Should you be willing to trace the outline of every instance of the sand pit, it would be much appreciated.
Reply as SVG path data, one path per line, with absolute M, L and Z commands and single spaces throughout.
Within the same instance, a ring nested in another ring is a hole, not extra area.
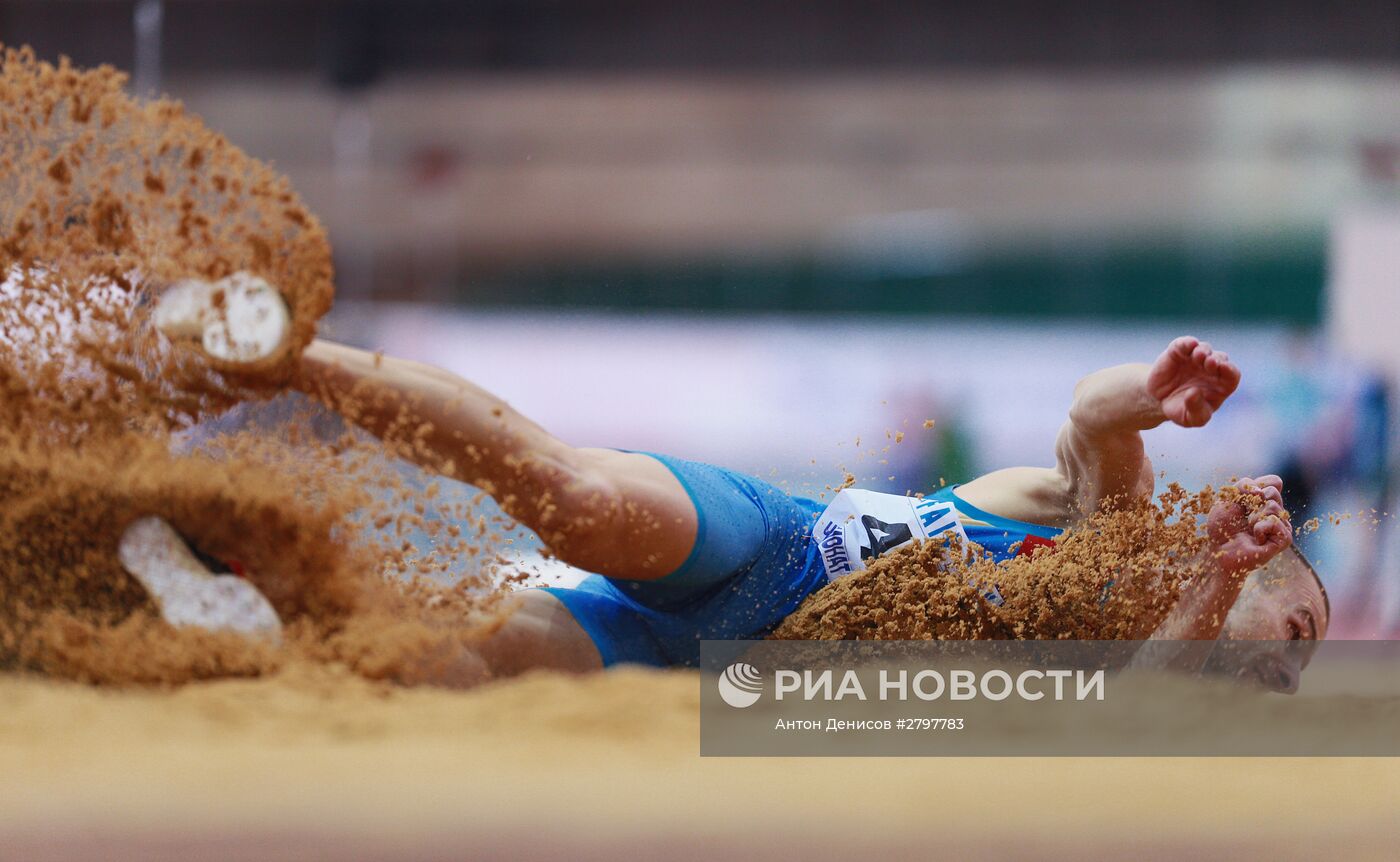
M 6 121 L 26 130 L 3 154 L 11 178 L 1 254 L 8 294 L 35 300 L 5 306 L 0 358 L 3 525 L 0 705 L 0 859 L 374 858 L 815 858 L 951 856 L 987 860 L 1017 853 L 1171 858 L 1203 853 L 1240 858 L 1345 852 L 1355 858 L 1391 856 L 1400 767 L 1387 760 L 729 760 L 698 757 L 699 678 L 693 673 L 622 670 L 580 678 L 539 673 L 462 692 L 394 685 L 470 633 L 462 622 L 489 603 L 490 591 L 398 589 L 396 575 L 432 569 L 432 560 L 404 560 L 393 528 L 414 525 L 414 502 L 379 463 L 416 439 L 411 420 L 383 445 L 298 438 L 290 448 L 229 439 L 196 454 L 174 454 L 174 433 L 236 401 L 265 398 L 286 382 L 287 367 L 245 379 L 153 334 L 142 318 L 151 296 L 177 278 L 259 272 L 288 292 L 301 347 L 330 302 L 329 245 L 283 179 L 168 103 L 141 104 L 124 95 L 116 72 L 42 66 L 24 53 L 5 57 Z M 250 574 L 289 623 L 286 647 L 265 650 L 164 628 L 110 555 L 121 521 L 155 512 L 221 556 L 255 552 Z M 1061 636 L 1054 626 L 1099 599 L 1105 568 L 1042 619 L 1006 585 L 1022 621 L 988 623 L 1002 636 Z M 443 554 L 490 552 L 492 527 L 486 523 L 441 545 Z M 338 527 L 368 523 L 391 529 L 381 544 L 348 542 Z M 864 597 L 856 627 L 902 608 Z M 1028 596 L 1048 569 L 1042 558 L 1024 563 Z M 889 636 L 950 636 L 936 627 L 890 628 Z M 353 414 L 352 400 L 330 405 Z
M 1400 789 L 1400 762 L 1384 759 L 701 759 L 698 755 L 698 678 L 692 673 L 627 670 L 585 677 L 539 674 L 462 693 L 384 686 L 324 669 L 261 680 L 200 683 L 175 691 L 111 691 L 14 676 L 0 680 L 0 856 L 16 859 L 94 858 L 155 860 L 244 856 L 270 859 L 649 858 L 949 858 L 990 859 L 1071 855 L 1081 858 L 1393 858 Z

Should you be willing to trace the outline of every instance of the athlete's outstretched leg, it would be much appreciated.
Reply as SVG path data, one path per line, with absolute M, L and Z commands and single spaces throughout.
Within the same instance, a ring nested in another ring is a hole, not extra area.
M 665 465 L 646 455 L 568 446 L 516 412 L 505 402 L 465 380 L 437 368 L 317 340 L 301 354 L 301 387 L 332 402 L 350 420 L 376 435 L 410 438 L 413 446 L 401 453 L 427 468 L 468 482 L 488 492 L 508 513 L 529 527 L 565 562 L 606 576 L 637 580 L 657 580 L 682 565 L 694 544 L 698 525 L 696 511 L 684 487 Z M 285 353 L 290 339 L 290 318 L 274 288 L 255 276 L 241 272 L 219 282 L 190 281 L 171 286 L 157 297 L 152 319 L 171 338 L 199 339 L 205 352 L 220 363 L 255 369 Z
M 282 624 L 270 603 L 252 583 L 232 574 L 216 574 L 218 564 L 201 557 L 166 521 L 157 517 L 144 517 L 130 524 L 120 538 L 118 554 L 122 566 L 146 588 L 164 620 L 175 628 L 192 627 L 212 632 L 229 632 L 276 642 L 281 638 Z M 534 668 L 581 672 L 602 668 L 600 653 L 587 633 L 557 598 L 543 590 L 525 590 L 507 599 L 512 605 L 496 620 L 482 620 L 487 632 L 476 648 L 464 647 L 400 669 L 397 680 L 404 683 L 469 687 L 492 677 L 512 676 Z
M 428 467 L 483 488 L 512 516 L 530 528 L 566 563 L 610 577 L 635 580 L 657 580 L 678 568 L 689 555 L 697 534 L 696 510 L 685 488 L 666 466 L 651 456 L 603 449 L 577 448 L 560 441 L 499 398 L 450 373 L 427 365 L 317 340 L 302 355 L 303 387 L 314 394 L 338 393 L 355 397 L 333 399 L 353 412 L 345 417 L 379 437 L 420 426 L 427 432 L 413 435 L 418 449 L 404 453 Z

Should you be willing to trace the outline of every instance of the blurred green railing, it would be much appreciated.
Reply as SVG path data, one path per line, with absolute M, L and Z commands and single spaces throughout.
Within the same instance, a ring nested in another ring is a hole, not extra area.
M 878 314 L 985 315 L 1040 317 L 1174 318 L 1280 322 L 1304 325 L 1319 322 L 1325 274 L 1326 238 L 1321 232 L 1203 244 L 1199 236 L 1179 241 L 1121 242 L 1092 249 L 1081 242 L 1069 247 L 1030 247 L 974 254 L 936 274 L 908 275 L 867 263 L 857 266 L 813 255 L 763 260 L 705 259 L 563 263 L 514 268 L 463 279 L 456 298 L 475 306 L 549 306 L 632 310 L 677 309 L 728 312 L 841 312 Z

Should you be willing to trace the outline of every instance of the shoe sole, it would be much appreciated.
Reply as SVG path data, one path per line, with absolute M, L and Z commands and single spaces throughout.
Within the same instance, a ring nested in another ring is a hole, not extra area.
M 234 365 L 261 364 L 279 357 L 288 345 L 291 329 L 291 316 L 285 301 L 277 290 L 265 280 L 245 272 L 239 272 L 214 282 L 191 279 L 176 282 L 162 291 L 156 299 L 152 320 L 156 327 L 170 338 L 198 340 L 206 354 L 217 360 Z
M 118 557 L 123 568 L 140 582 L 158 605 L 163 619 L 174 627 L 194 627 L 212 631 L 230 631 L 248 635 L 280 638 L 282 624 L 270 603 L 253 584 L 234 575 L 215 575 L 204 566 L 179 534 L 165 520 L 155 517 L 146 517 L 133 522 L 124 532 L 119 542 Z

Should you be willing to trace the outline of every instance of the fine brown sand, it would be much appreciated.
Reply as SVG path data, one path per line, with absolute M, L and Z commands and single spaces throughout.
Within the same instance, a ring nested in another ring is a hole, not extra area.
M 1148 638 L 1174 605 L 1182 583 L 1200 574 L 1209 554 L 1197 521 L 1221 497 L 1237 497 L 1230 489 L 1218 495 L 1208 488 L 1192 496 L 1175 483 L 1152 503 L 1104 509 L 1062 534 L 1053 547 L 1040 547 L 998 565 L 975 548 L 961 549 L 934 540 L 902 548 L 873 561 L 866 570 L 839 579 L 810 596 L 771 636 L 775 639 L 967 640 L 1021 639 L 1135 640 Z M 1004 599 L 1000 607 L 988 603 L 981 595 L 994 585 Z
M 256 859 L 667 858 L 673 859 L 1018 858 L 1391 858 L 1400 830 L 1393 815 L 1400 798 L 1400 763 L 1392 759 L 1142 759 L 1130 758 L 730 759 L 698 757 L 698 675 L 628 669 L 581 677 L 538 674 L 461 693 L 375 684 L 329 668 L 311 668 L 262 679 L 196 683 L 174 691 L 100 689 L 32 678 L 0 677 L 0 858 Z

